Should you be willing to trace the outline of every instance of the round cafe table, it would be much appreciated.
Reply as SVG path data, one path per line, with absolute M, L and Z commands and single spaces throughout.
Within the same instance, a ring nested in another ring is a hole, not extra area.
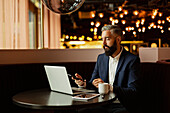
M 32 90 L 19 93 L 13 96 L 12 101 L 13 99 L 14 104 L 19 105 L 17 106 L 28 108 L 35 109 L 39 109 L 44 110 L 42 109 L 54 110 L 58 110 L 73 109 L 78 110 L 76 109 L 83 108 L 92 107 L 100 105 L 112 103 L 116 98 L 114 93 L 111 92 L 103 97 L 101 95 L 90 100 L 86 101 L 74 100 L 71 95 L 64 94 L 52 91 L 49 89 L 38 89 L 36 90 Z

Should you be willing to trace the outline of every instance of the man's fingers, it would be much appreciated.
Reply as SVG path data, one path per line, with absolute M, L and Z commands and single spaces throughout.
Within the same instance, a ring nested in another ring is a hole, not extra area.
M 77 80 L 73 78 L 75 77 L 72 77 L 72 80 L 75 80 Z
M 103 80 L 100 78 L 96 79 L 99 81 L 97 82 L 103 83 Z
M 98 88 L 98 82 L 96 81 L 94 81 L 92 82 L 95 87 Z
M 81 80 L 75 80 L 75 82 L 76 84 L 81 86 L 83 83 L 83 81 Z
M 99 78 L 100 79 L 95 79 L 92 81 L 96 84 L 99 83 L 103 83 L 103 80 Z
M 104 83 L 104 81 L 100 78 L 96 78 L 98 79 L 94 79 L 92 83 L 97 89 L 98 87 L 99 82 L 100 83 Z
M 77 72 L 75 75 L 77 79 L 78 78 L 82 79 L 81 74 L 80 76 Z

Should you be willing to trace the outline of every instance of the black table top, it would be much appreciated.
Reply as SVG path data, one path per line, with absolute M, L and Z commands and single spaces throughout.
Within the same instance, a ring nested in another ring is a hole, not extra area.
M 97 97 L 93 99 L 87 101 L 73 100 L 71 95 L 68 95 L 52 91 L 49 89 L 36 89 L 38 90 L 33 90 L 22 92 L 17 94 L 12 98 L 14 103 L 15 104 L 19 106 L 34 109 L 54 109 L 52 110 L 59 109 L 76 109 L 84 107 L 92 107 L 98 105 L 107 104 L 114 101 L 115 99 L 115 94 L 111 92 L 108 94 L 103 98 L 102 97 L 102 96 Z

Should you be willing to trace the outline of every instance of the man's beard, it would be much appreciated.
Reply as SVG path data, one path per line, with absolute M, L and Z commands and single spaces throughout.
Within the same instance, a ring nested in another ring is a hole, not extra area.
M 103 47 L 105 51 L 106 56 L 112 56 L 112 54 L 117 50 L 117 46 L 116 39 L 114 43 L 110 48 L 108 45 L 103 45 Z M 109 48 L 104 48 L 107 47 Z

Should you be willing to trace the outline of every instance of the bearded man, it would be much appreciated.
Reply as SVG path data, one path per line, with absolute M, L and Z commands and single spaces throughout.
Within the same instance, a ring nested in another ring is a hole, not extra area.
M 105 51 L 105 53 L 99 55 L 91 78 L 88 82 L 80 80 L 76 80 L 74 79 L 76 84 L 80 86 L 83 86 L 90 89 L 97 89 L 99 83 L 109 83 L 110 85 L 109 90 L 115 93 L 120 103 L 116 104 L 114 103 L 110 105 L 105 106 L 101 106 L 95 109 L 89 109 L 84 112 L 97 112 L 97 113 L 101 112 L 108 113 L 121 113 L 128 112 L 132 113 L 137 111 L 138 113 L 140 112 L 138 103 L 139 103 L 138 97 L 140 90 L 140 68 L 139 70 L 140 65 L 140 61 L 139 57 L 134 55 L 131 53 L 127 51 L 121 46 L 122 34 L 122 29 L 115 25 L 108 25 L 103 27 L 102 28 L 101 32 L 102 30 L 103 47 Z M 77 74 L 75 74 L 76 77 L 82 79 L 81 75 Z

